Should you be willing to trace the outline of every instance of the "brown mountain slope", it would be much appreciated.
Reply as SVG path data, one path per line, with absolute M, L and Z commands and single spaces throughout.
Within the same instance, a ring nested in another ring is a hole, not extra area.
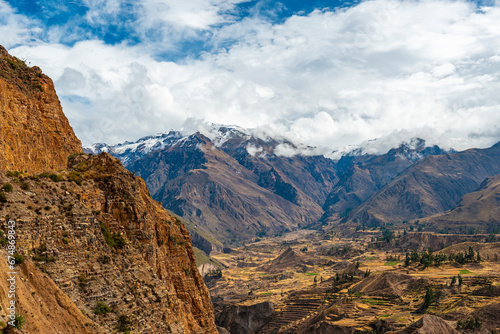
M 42 74 L 41 70 L 36 67 L 30 68 L 17 58 L 10 56 L 4 48 L 0 46 L 0 170 L 23 170 L 33 173 L 47 171 L 52 171 L 65 168 L 67 156 L 73 153 L 82 152 L 81 143 L 77 138 L 63 113 L 51 79 Z
M 414 139 L 409 143 L 402 144 L 397 148 L 391 149 L 387 153 L 380 155 L 348 155 L 341 158 L 338 163 L 339 172 L 343 174 L 340 180 L 335 186 L 323 205 L 325 212 L 322 220 L 326 220 L 333 215 L 338 214 L 343 214 L 354 209 L 369 198 L 407 168 L 419 160 L 430 155 L 437 155 L 447 153 L 445 151 L 436 146 L 429 147 L 425 146 L 425 141 L 421 139 Z
M 211 302 L 203 281 L 197 270 L 189 234 L 186 228 L 151 198 L 143 180 L 126 170 L 117 159 L 104 153 L 98 156 L 79 155 L 70 159 L 68 170 L 60 172 L 57 179 L 29 176 L 7 177 L 1 175 L 0 182 L 12 184 L 13 190 L 7 193 L 7 202 L 2 205 L 0 211 L 0 222 L 2 229 L 6 230 L 7 218 L 17 221 L 17 251 L 25 255 L 28 263 L 20 265 L 21 269 L 35 265 L 46 273 L 71 300 L 102 332 L 116 328 L 119 315 L 126 315 L 132 322 L 131 327 L 139 331 L 149 330 L 155 333 L 175 333 L 182 330 L 186 333 L 215 333 Z M 93 313 L 98 301 L 113 307 L 107 316 L 98 316 Z M 27 313 L 27 321 L 36 324 L 38 320 Z M 30 306 L 20 304 L 26 309 Z
M 500 224 L 500 174 L 491 178 L 486 179 L 477 190 L 464 196 L 455 208 L 448 212 L 426 218 L 422 222 L 429 223 L 437 228 L 442 227 L 448 231 L 456 233 L 461 231 L 468 232 L 466 228 L 474 228 L 478 231 L 496 233 Z
M 228 143 L 218 147 L 206 137 L 198 133 L 188 137 L 165 149 L 152 152 L 127 167 L 145 178 L 154 198 L 177 214 L 186 218 L 193 223 L 192 231 L 201 231 L 212 236 L 216 235 L 218 240 L 226 244 L 234 244 L 263 235 L 274 235 L 316 222 L 323 212 L 320 206 L 335 179 L 335 174 L 322 175 L 319 171 L 308 170 L 309 161 L 279 157 L 269 154 L 264 158 L 253 157 L 248 154 L 241 141 Z M 209 253 L 211 249 L 197 243 L 197 247 Z M 309 189 L 313 195 L 308 194 Z
M 16 278 L 17 310 L 19 314 L 29 314 L 28 320 L 24 329 L 28 333 L 76 333 L 89 334 L 94 333 L 94 329 L 88 325 L 89 320 L 68 297 L 61 290 L 50 278 L 37 268 L 30 261 L 21 267 Z M 0 284 L 0 304 L 3 310 L 7 310 L 10 305 L 9 288 L 6 284 Z M 0 278 L 3 283 L 13 276 L 7 273 L 12 271 L 8 266 L 6 261 L 0 261 Z M 0 250 L 0 258 L 7 259 L 8 253 L 4 250 Z M 5 323 L 11 320 L 1 316 L 1 320 Z M 50 309 L 50 313 L 46 312 Z
M 378 225 L 384 222 L 400 223 L 404 220 L 415 219 L 429 216 L 452 209 L 464 195 L 477 189 L 485 178 L 500 174 L 500 143 L 488 149 L 471 149 L 466 151 L 436 156 L 428 156 L 410 167 L 357 208 L 349 213 L 348 217 L 343 221 L 355 224 Z
M 26 281 L 20 288 L 20 296 L 17 300 L 17 311 L 26 317 L 26 330 L 30 333 L 53 333 L 46 321 L 53 316 L 61 316 L 52 326 L 60 333 L 84 333 L 82 322 L 93 333 L 107 333 L 129 330 L 133 333 L 216 333 L 211 302 L 206 286 L 197 270 L 189 233 L 182 223 L 163 209 L 150 195 L 143 180 L 125 169 L 118 160 L 107 154 L 96 156 L 81 154 L 67 155 L 79 142 L 69 127 L 59 128 L 59 124 L 68 124 L 59 107 L 49 111 L 49 105 L 60 106 L 55 93 L 43 85 L 51 83 L 45 77 L 41 76 L 43 92 L 31 92 L 36 83 L 30 89 L 32 74 L 38 71 L 13 64 L 11 72 L 2 72 L 6 87 L 19 93 L 19 106 L 1 109 L 5 116 L 1 129 L 3 138 L 0 150 L 2 157 L 10 157 L 9 152 L 24 150 L 17 156 L 19 160 L 0 168 L 0 185 L 5 186 L 0 199 L 0 227 L 5 235 L 8 220 L 16 220 L 16 251 L 25 257 L 25 262 L 15 268 Z M 28 108 L 26 115 L 40 118 L 37 122 L 16 123 L 16 109 Z M 58 168 L 67 165 L 66 170 L 36 175 L 32 171 Z M 31 155 L 32 144 L 43 151 L 43 156 Z M 8 171 L 2 168 L 27 169 L 28 173 Z M 6 140 L 5 134 L 16 133 L 15 137 Z M 32 298 L 27 298 L 24 294 L 29 287 Z M 16 104 L 2 96 L 2 101 L 9 101 L 9 107 Z M 52 134 L 51 126 L 55 126 L 56 135 Z M 45 315 L 38 317 L 41 308 Z M 35 133 L 40 133 L 40 137 L 31 137 Z M 40 309 L 32 302 L 40 302 Z M 5 280 L 0 290 L 4 291 Z

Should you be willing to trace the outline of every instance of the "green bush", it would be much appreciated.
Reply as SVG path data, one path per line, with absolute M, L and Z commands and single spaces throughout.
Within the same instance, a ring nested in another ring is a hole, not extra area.
M 7 197 L 5 193 L 0 191 L 0 202 L 2 202 L 2 203 L 7 201 Z
M 22 187 L 20 188 L 26 191 L 29 190 L 30 186 L 29 187 L 29 183 L 25 182 L 23 182 L 20 187 Z
M 15 316 L 14 323 L 14 327 L 17 329 L 19 329 L 23 327 L 25 323 L 25 319 L 24 315 L 20 314 L 16 314 Z
M 94 314 L 99 315 L 103 315 L 109 313 L 111 310 L 111 308 L 103 302 L 99 301 L 96 306 L 94 310 Z
M 126 315 L 123 314 L 119 316 L 117 320 L 118 322 L 117 326 L 117 330 L 120 332 L 127 332 L 131 330 L 132 320 Z
M 109 246 L 113 248 L 117 248 L 121 249 L 122 248 L 126 245 L 126 241 L 122 235 L 116 232 L 111 233 L 108 226 L 104 225 L 105 224 L 100 224 L 101 231 L 106 242 Z
M 2 190 L 6 192 L 11 192 L 13 190 L 13 186 L 9 183 L 7 183 L 3 185 Z
M 81 173 L 80 173 L 76 171 L 71 171 L 68 175 L 68 179 L 78 184 L 79 185 L 81 185 L 82 180 Z
M 70 241 L 66 238 L 62 238 L 62 242 L 67 245 L 69 242 Z
M 55 173 L 52 173 L 48 175 L 48 179 L 49 177 L 52 181 L 57 182 L 63 181 L 63 177 L 62 176 Z
M 23 174 L 22 172 L 18 171 L 8 171 L 7 174 L 7 176 L 12 178 L 13 177 L 18 177 L 22 174 Z
M 13 256 L 14 259 L 16 264 L 22 264 L 24 262 L 25 258 L 24 256 L 18 253 L 15 253 Z

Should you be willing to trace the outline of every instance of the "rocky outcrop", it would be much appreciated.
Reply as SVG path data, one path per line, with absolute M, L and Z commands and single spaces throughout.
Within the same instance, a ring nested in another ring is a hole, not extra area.
M 401 298 L 406 293 L 411 290 L 416 290 L 421 289 L 425 286 L 426 281 L 422 279 L 417 279 L 409 275 L 387 271 L 380 274 L 373 274 L 364 279 L 357 285 L 353 289 L 353 291 L 362 293 L 363 295 L 370 296 L 375 296 L 393 299 Z
M 80 154 L 70 159 L 67 171 L 60 172 L 57 178 L 52 179 L 41 176 L 19 177 L 19 182 L 15 183 L 13 178 L 2 176 L 0 182 L 13 184 L 13 190 L 7 194 L 7 203 L 0 209 L 0 222 L 5 230 L 7 217 L 17 221 L 17 248 L 26 257 L 28 263 L 36 264 L 71 300 L 75 305 L 87 315 L 88 322 L 92 322 L 103 331 L 110 330 L 117 327 L 120 319 L 129 319 L 131 328 L 140 331 L 149 330 L 154 333 L 216 333 L 212 308 L 208 292 L 197 269 L 188 231 L 177 219 L 169 214 L 151 198 L 143 180 L 126 170 L 116 158 L 104 153 L 98 156 Z M 94 314 L 98 301 L 107 305 L 112 309 L 105 317 Z M 37 319 L 27 319 L 36 323 Z
M 81 143 L 76 137 L 67 119 L 63 113 L 51 79 L 43 74 L 39 68 L 35 67 L 30 68 L 17 58 L 10 56 L 4 48 L 0 46 L 0 170 L 21 170 L 33 173 L 58 170 L 66 167 L 67 158 L 70 154 L 82 152 Z
M 96 156 L 80 153 L 67 156 L 72 152 L 81 152 L 80 145 L 62 112 L 50 80 L 37 69 L 30 69 L 2 49 L 2 64 L 0 77 L 2 117 L 0 151 L 0 185 L 5 185 L 0 200 L 0 228 L 6 233 L 8 220 L 15 220 L 17 252 L 25 258 L 24 263 L 15 265 L 20 279 L 17 309 L 26 319 L 26 327 L 29 333 L 109 333 L 113 332 L 154 333 L 217 333 L 209 293 L 197 269 L 189 233 L 185 226 L 151 197 L 143 180 L 124 168 L 119 160 L 105 153 Z M 0 285 L 0 295 L 5 293 L 6 279 Z M 3 297 L 0 302 L 3 308 L 5 304 Z M 48 170 L 52 173 L 36 173 Z
M 265 302 L 247 306 L 234 305 L 230 306 L 217 316 L 217 324 L 226 329 L 231 333 L 246 334 L 250 334 L 255 333 L 272 319 L 272 317 L 275 313 L 273 304 L 269 302 Z
M 452 327 L 449 323 L 440 318 L 436 316 L 430 315 L 424 315 L 421 319 L 412 324 L 403 330 L 398 332 L 398 334 L 459 334 L 459 332 Z
M 45 274 L 36 267 L 31 261 L 27 261 L 26 263 L 17 267 L 15 276 L 16 312 L 27 316 L 26 325 L 22 328 L 27 333 L 75 333 L 87 334 L 96 333 L 93 325 L 82 312 L 58 286 Z M 9 293 L 9 286 L 3 283 L 12 277 L 9 273 L 13 271 L 7 266 L 6 261 L 8 254 L 4 249 L 0 253 L 1 260 L 0 265 L 0 303 L 1 309 L 7 313 L 12 299 L 8 297 Z M 1 315 L 0 320 L 5 324 L 12 320 Z

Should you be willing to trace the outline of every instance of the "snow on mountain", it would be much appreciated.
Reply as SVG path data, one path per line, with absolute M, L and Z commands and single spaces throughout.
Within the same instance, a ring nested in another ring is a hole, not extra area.
M 273 153 L 279 156 L 291 157 L 295 155 L 320 155 L 315 147 L 307 146 L 293 143 L 283 138 L 273 138 L 261 133 L 254 129 L 247 129 L 232 125 L 231 126 L 219 124 L 207 123 L 199 128 L 199 132 L 210 139 L 217 148 L 221 148 L 231 140 L 237 140 L 245 144 L 248 153 L 253 156 L 257 155 L 263 158 L 269 153 Z M 120 159 L 125 166 L 133 162 L 151 152 L 167 148 L 183 141 L 189 140 L 193 134 L 184 134 L 179 131 L 171 131 L 167 133 L 162 133 L 141 138 L 135 142 L 126 142 L 114 145 L 108 145 L 104 143 L 98 143 L 84 147 L 84 152 L 95 154 L 106 152 Z M 343 157 L 354 157 L 366 155 L 378 155 L 393 151 L 394 155 L 402 159 L 414 162 L 428 155 L 433 148 L 426 146 L 425 140 L 418 138 L 414 138 L 398 144 L 388 143 L 383 139 L 370 140 L 358 145 L 351 145 L 339 150 L 333 151 L 325 157 L 338 161 Z M 264 150 L 255 143 L 256 138 L 263 140 L 268 148 Z

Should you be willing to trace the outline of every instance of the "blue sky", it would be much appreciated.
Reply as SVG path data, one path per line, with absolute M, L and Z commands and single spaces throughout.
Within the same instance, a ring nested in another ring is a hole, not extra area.
M 256 128 L 265 133 L 282 135 L 294 141 L 317 147 L 320 154 L 379 138 L 373 150 L 383 151 L 413 137 L 422 137 L 432 144 L 459 149 L 488 146 L 500 140 L 500 97 L 497 93 L 500 87 L 500 7 L 495 1 L 474 2 L 442 0 L 381 0 L 346 2 L 318 0 L 306 1 L 188 0 L 147 0 L 125 1 L 116 0 L 46 1 L 0 0 L 0 42 L 13 54 L 33 65 L 37 65 L 53 79 L 64 110 L 77 134 L 84 144 L 99 142 L 116 143 L 172 129 L 197 130 L 206 122 L 229 124 Z

